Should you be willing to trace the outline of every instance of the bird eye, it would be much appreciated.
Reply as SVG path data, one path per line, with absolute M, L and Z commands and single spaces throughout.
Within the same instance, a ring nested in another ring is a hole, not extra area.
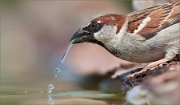
M 88 26 L 89 30 L 89 31 L 93 32 L 97 32 L 98 31 L 102 28 L 102 24 L 96 23 L 92 23 Z

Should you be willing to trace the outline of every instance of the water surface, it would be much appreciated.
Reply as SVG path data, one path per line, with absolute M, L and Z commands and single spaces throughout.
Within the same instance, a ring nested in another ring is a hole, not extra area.
M 58 91 L 49 93 L 45 90 L 36 90 L 32 89 L 34 90 L 22 90 L 14 91 L 2 90 L 0 91 L 1 95 L 0 105 L 121 105 L 125 103 L 125 102 L 122 95 L 119 93 L 109 93 L 103 92 L 96 90 L 90 90 L 74 91 L 70 91 L 64 92 L 66 91 L 56 92 Z

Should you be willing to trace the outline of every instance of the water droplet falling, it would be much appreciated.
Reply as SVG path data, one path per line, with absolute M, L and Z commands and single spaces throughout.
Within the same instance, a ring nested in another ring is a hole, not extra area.
M 55 78 L 57 78 L 58 77 L 60 72 L 61 72 L 61 70 L 60 66 L 57 68 L 55 68 L 53 69 L 55 73 Z
M 74 44 L 70 44 L 67 49 L 63 57 L 61 62 L 60 63 L 59 67 L 53 69 L 55 72 L 55 77 L 56 79 L 59 75 L 59 74 L 63 68 L 62 69 L 65 59 L 66 61 L 66 58 L 70 50 L 73 45 Z M 49 84 L 48 87 L 48 103 L 49 105 L 53 105 L 54 101 L 53 103 L 53 99 L 51 93 L 54 88 L 55 88 L 53 84 Z
M 48 93 L 51 93 L 54 88 L 55 88 L 53 84 L 49 84 L 48 87 Z
M 74 44 L 70 44 L 65 52 L 65 53 L 62 59 L 58 68 L 54 68 L 55 73 L 55 77 L 56 79 L 59 75 L 59 74 L 63 68 L 64 63 L 67 57 L 70 50 L 73 45 Z
M 66 61 L 66 58 L 70 50 L 73 45 L 74 44 L 70 44 L 67 49 L 63 57 L 61 62 L 60 63 L 59 67 L 53 69 L 55 72 L 55 78 L 57 78 L 59 74 L 63 68 L 62 69 L 65 59 Z M 48 103 L 49 105 L 53 105 L 54 101 L 53 103 L 53 99 L 51 93 L 54 88 L 55 88 L 53 84 L 49 84 L 48 87 Z

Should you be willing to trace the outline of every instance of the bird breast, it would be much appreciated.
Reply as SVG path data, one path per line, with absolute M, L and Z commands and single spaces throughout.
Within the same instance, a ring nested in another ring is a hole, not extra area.
M 179 46 L 180 40 L 180 33 L 179 35 L 180 24 L 178 23 L 176 24 L 171 26 L 159 32 L 153 37 L 149 39 L 146 39 L 140 35 L 130 34 L 132 33 L 125 33 L 125 35 L 121 36 L 121 40 L 116 37 L 111 41 L 109 43 L 105 43 L 105 45 L 109 51 L 111 53 L 115 56 L 122 59 L 132 62 L 142 63 L 146 63 L 151 62 L 164 58 L 167 51 L 167 49 L 174 50 L 180 50 Z
M 162 57 L 166 54 L 163 52 L 163 48 L 157 48 L 157 49 L 152 47 L 146 43 L 146 39 L 145 41 L 140 35 L 132 35 L 126 34 L 128 35 L 124 35 L 120 41 L 115 41 L 113 45 L 108 47 L 109 51 L 114 55 L 117 57 L 131 62 L 144 63 L 155 61 L 159 59 L 164 58 Z

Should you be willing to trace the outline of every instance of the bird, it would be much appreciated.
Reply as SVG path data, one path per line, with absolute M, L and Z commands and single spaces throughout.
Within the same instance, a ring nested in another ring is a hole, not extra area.
M 144 71 L 151 70 L 159 65 L 167 62 L 172 60 L 176 55 L 179 55 L 180 51 L 180 2 L 174 2 L 172 3 L 167 3 L 163 4 L 132 12 L 126 15 L 116 14 L 109 14 L 101 15 L 92 19 L 85 25 L 79 28 L 79 30 L 71 37 L 70 42 L 72 44 L 77 44 L 85 42 L 90 43 L 98 44 L 104 48 L 113 55 L 119 58 L 130 62 L 141 63 L 148 63 L 141 72 Z

